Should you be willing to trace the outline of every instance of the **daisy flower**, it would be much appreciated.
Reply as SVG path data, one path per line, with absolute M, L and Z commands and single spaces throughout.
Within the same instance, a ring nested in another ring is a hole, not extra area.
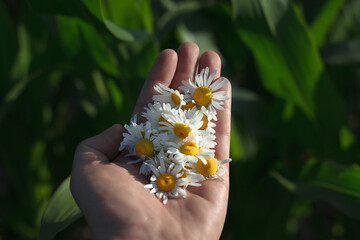
M 196 115 L 196 111 L 200 111 L 203 114 L 201 119 L 202 123 L 201 127 L 197 130 L 203 130 L 207 132 L 209 132 L 213 134 L 215 133 L 215 131 L 214 129 L 216 125 L 212 120 L 217 120 L 216 116 L 217 115 L 209 111 L 203 106 L 198 110 L 198 108 L 192 108 L 191 110 L 185 111 L 185 113 L 187 118 L 191 118 L 191 116 Z
M 203 116 L 201 112 L 200 111 L 194 112 L 194 115 L 185 114 L 188 112 L 181 109 L 176 110 L 178 111 L 165 113 L 162 115 L 166 120 L 166 122 L 163 122 L 163 126 L 160 126 L 159 129 L 161 131 L 163 130 L 169 132 L 169 136 L 172 137 L 180 139 L 184 139 L 198 132 L 200 127 L 204 124 L 201 120 Z
M 215 139 L 215 135 L 197 135 L 196 137 L 190 138 L 184 141 L 171 142 L 167 142 L 168 147 L 167 153 L 171 154 L 171 155 L 176 161 L 180 163 L 184 163 L 192 161 L 196 161 L 199 159 L 205 164 L 207 163 L 206 158 L 213 158 L 215 151 L 214 149 L 216 144 Z
M 159 158 L 159 164 L 158 168 L 153 165 L 149 165 L 153 173 L 150 179 L 151 183 L 144 186 L 146 188 L 151 189 L 150 192 L 152 194 L 154 193 L 160 200 L 163 199 L 163 204 L 167 203 L 169 197 L 173 197 L 176 198 L 180 195 L 186 198 L 186 192 L 185 190 L 188 185 L 199 186 L 199 182 L 204 180 L 204 177 L 198 174 L 192 174 L 191 177 L 182 177 L 184 174 L 180 171 L 183 169 L 179 166 L 172 163 L 169 165 L 165 164 L 163 158 Z
M 217 80 L 212 82 L 216 73 L 216 70 L 213 71 L 210 76 L 208 76 L 209 72 L 209 68 L 207 66 L 205 69 L 201 70 L 201 72 L 195 76 L 195 81 L 191 81 L 189 78 L 189 82 L 181 81 L 185 85 L 179 88 L 188 93 L 184 96 L 188 99 L 193 99 L 198 106 L 203 106 L 207 108 L 210 112 L 214 113 L 217 111 L 214 109 L 223 110 L 225 109 L 220 105 L 224 105 L 223 100 L 228 100 L 229 98 L 225 96 L 226 92 L 224 91 L 217 91 L 228 83 L 226 79 L 222 77 Z
M 154 105 L 150 104 L 148 104 L 148 106 L 144 108 L 145 110 L 142 114 L 142 116 L 146 118 L 151 124 L 152 127 L 156 129 L 158 129 L 161 124 L 162 126 L 162 122 L 166 122 L 166 119 L 161 115 L 166 114 L 170 114 L 170 113 L 175 111 L 175 109 L 172 109 L 170 104 L 160 103 L 155 103 Z
M 159 160 L 161 157 L 164 161 L 164 163 L 168 165 L 172 163 L 172 162 L 168 157 L 167 159 L 168 154 L 167 154 L 161 149 L 159 153 L 158 153 L 156 157 L 153 157 L 144 161 L 143 162 L 140 168 L 140 169 L 139 173 L 143 175 L 148 175 L 152 172 L 151 171 L 150 165 L 157 166 L 161 165 L 160 164 Z
M 202 111 L 203 115 L 201 121 L 203 121 L 203 125 L 198 129 L 200 130 L 205 130 L 212 133 L 215 133 L 215 130 L 213 128 L 217 125 L 211 120 L 217 121 L 216 113 L 208 111 L 204 106 L 198 107 L 200 106 L 197 106 L 194 100 L 189 100 L 191 101 L 186 102 L 186 104 L 182 106 L 181 107 L 182 110 L 193 111 L 199 110 Z
M 227 159 L 220 161 L 219 161 L 214 158 L 205 158 L 206 160 L 206 164 L 205 164 L 200 160 L 189 162 L 189 163 L 186 168 L 190 170 L 188 171 L 194 171 L 200 174 L 206 178 L 204 179 L 216 179 L 225 180 L 221 177 L 225 172 L 223 165 L 229 162 L 233 159 Z
M 159 137 L 157 130 L 151 128 L 150 122 L 138 124 L 132 120 L 130 125 L 125 125 L 125 129 L 129 132 L 123 134 L 124 138 L 119 147 L 119 151 L 126 149 L 129 153 L 125 156 L 134 156 L 139 157 L 135 160 L 127 163 L 130 164 L 140 162 L 146 159 L 154 156 L 155 152 L 161 149 L 163 136 Z
M 183 93 L 182 95 L 178 90 L 175 90 L 171 89 L 160 83 L 154 87 L 155 90 L 161 94 L 162 95 L 154 95 L 153 98 L 154 102 L 168 103 L 174 108 L 178 108 L 185 104 L 184 97 Z

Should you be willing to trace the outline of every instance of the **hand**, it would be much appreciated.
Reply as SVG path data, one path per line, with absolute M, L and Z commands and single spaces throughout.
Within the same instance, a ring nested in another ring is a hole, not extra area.
M 98 135 L 81 142 L 77 148 L 71 178 L 71 191 L 79 207 L 83 213 L 91 229 L 94 239 L 219 239 L 223 228 L 227 208 L 229 185 L 229 173 L 228 164 L 225 165 L 224 181 L 216 180 L 204 180 L 201 187 L 187 187 L 187 198 L 170 199 L 165 206 L 156 196 L 149 194 L 149 190 L 144 188 L 145 184 L 149 183 L 149 177 L 139 175 L 139 166 L 125 164 L 130 160 L 123 157 L 118 151 L 124 129 L 121 125 L 116 124 Z M 142 89 L 135 108 L 134 113 L 142 112 L 144 107 L 151 102 L 152 96 L 156 93 L 152 86 L 161 83 L 175 89 L 181 84 L 181 80 L 186 80 L 194 74 L 198 60 L 199 50 L 196 44 L 189 42 L 181 45 L 177 52 L 169 49 L 162 51 L 157 58 Z M 231 106 L 231 100 L 226 100 L 224 106 L 225 110 L 219 114 L 216 129 L 216 159 L 221 160 L 229 158 Z M 215 78 L 220 77 L 221 61 L 219 56 L 215 52 L 209 51 L 201 55 L 199 62 L 199 69 L 209 67 L 211 72 L 215 69 L 219 70 Z M 221 90 L 227 91 L 227 96 L 231 98 L 231 87 L 228 83 Z

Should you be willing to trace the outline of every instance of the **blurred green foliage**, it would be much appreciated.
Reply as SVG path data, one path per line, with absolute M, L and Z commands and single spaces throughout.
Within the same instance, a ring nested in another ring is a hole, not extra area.
M 233 115 L 231 145 L 231 189 L 228 213 L 222 239 L 360 239 L 360 173 L 359 128 L 360 106 L 360 0 L 329 0 L 323 1 L 301 0 L 231 0 L 186 1 L 164 0 L 160 1 L 138 0 L 61 0 L 5 0 L 0 2 L 0 115 L 0 239 L 37 239 L 42 213 L 53 192 L 70 173 L 74 150 L 80 141 L 101 131 L 114 123 L 127 124 L 142 85 L 152 64 L 160 50 L 167 48 L 176 49 L 183 41 L 195 41 L 202 52 L 213 49 L 220 54 L 223 64 L 222 74 L 231 80 L 233 87 Z M 56 238 L 69 239 L 68 233 L 62 233 Z

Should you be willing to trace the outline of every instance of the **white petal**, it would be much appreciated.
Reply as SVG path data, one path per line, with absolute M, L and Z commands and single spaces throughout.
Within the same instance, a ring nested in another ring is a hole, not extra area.
M 128 161 L 127 164 L 133 164 L 138 163 L 144 161 L 141 159 L 136 159 L 138 160 Z
M 210 84 L 210 88 L 212 92 L 216 91 L 224 86 L 228 83 L 228 79 L 227 81 L 226 79 L 222 77 L 217 80 L 211 85 Z
M 215 74 L 216 76 L 217 70 L 214 70 L 209 77 L 207 81 L 207 84 L 205 85 L 210 86 L 211 83 L 214 78 Z

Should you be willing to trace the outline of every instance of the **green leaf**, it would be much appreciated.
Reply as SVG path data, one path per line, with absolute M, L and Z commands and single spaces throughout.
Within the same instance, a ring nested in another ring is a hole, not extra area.
M 289 1 L 271 0 L 267 1 L 259 0 L 254 1 L 248 0 L 233 0 L 235 22 L 237 27 L 238 33 L 246 44 L 252 51 L 258 64 L 262 80 L 266 88 L 275 95 L 283 98 L 292 103 L 302 108 L 309 118 L 313 118 L 315 110 L 314 103 L 314 96 L 315 88 L 323 70 L 322 63 L 316 48 L 312 42 L 306 27 L 299 16 L 298 17 Z
M 117 110 L 121 110 L 123 106 L 123 95 L 119 88 L 114 80 L 110 79 L 109 78 L 106 82 L 109 90 L 109 93 L 111 97 L 112 102 L 116 109 Z
M 24 25 L 19 23 L 18 28 L 18 44 L 19 46 L 18 53 L 11 71 L 11 78 L 14 79 L 18 80 L 19 79 L 24 78 L 28 75 L 30 66 L 31 54 L 30 45 L 31 47 L 30 38 L 30 37 Z
M 107 104 L 109 100 L 109 94 L 106 88 L 105 83 L 105 82 L 102 75 L 100 71 L 96 70 L 94 70 L 93 72 L 92 70 L 92 75 L 95 87 L 98 93 L 103 104 Z
M 342 150 L 347 150 L 352 144 L 356 142 L 356 139 L 354 135 L 351 130 L 350 130 L 348 126 L 343 126 L 340 130 L 340 141 Z
M 113 53 L 107 45 L 105 39 L 103 39 L 101 35 L 90 25 L 83 21 L 79 21 L 79 25 L 80 31 L 82 35 L 87 48 L 92 58 L 96 63 L 96 64 L 109 74 L 113 76 L 118 76 L 119 74 L 117 63 L 117 61 Z
M 342 42 L 352 38 L 357 37 L 359 33 L 360 9 L 360 5 L 358 1 L 345 1 L 341 9 L 341 14 L 337 15 L 336 21 L 333 25 L 327 37 L 329 42 L 333 43 L 338 42 Z
M 271 173 L 273 177 L 278 180 L 279 183 L 302 198 L 313 201 L 325 200 L 331 203 L 340 210 L 346 214 L 356 219 L 360 219 L 360 168 L 358 165 L 354 165 L 347 167 L 339 166 L 328 162 L 311 159 L 306 164 L 301 171 L 298 182 L 288 179 L 276 172 Z
M 59 36 L 62 42 L 64 51 L 70 56 L 72 57 L 78 54 L 82 47 L 82 44 L 80 36 L 79 22 L 80 20 L 76 18 L 66 17 L 68 16 L 57 15 L 56 17 L 57 23 L 57 27 L 59 32 Z
M 153 31 L 153 21 L 149 1 L 144 0 L 136 1 L 128 1 L 106 0 L 93 0 L 89 1 L 85 0 L 82 0 L 82 2 L 87 9 L 97 18 L 102 21 L 108 30 L 117 38 L 122 41 L 131 42 L 135 40 L 146 36 Z
M 344 0 L 328 0 L 324 5 L 322 9 L 316 18 L 313 22 L 311 28 L 316 44 L 319 46 L 323 45 L 326 36 L 328 32 L 340 10 L 344 2 Z
M 128 41 L 130 42 L 135 40 L 135 37 L 128 31 L 112 22 L 106 19 L 104 19 L 104 22 L 109 31 L 115 36 L 119 39 L 121 40 Z
M 242 145 L 241 140 L 235 125 L 233 120 L 232 122 L 231 130 L 230 145 L 230 154 L 231 158 L 235 161 L 242 159 L 244 154 L 244 150 Z
M 39 236 L 38 240 L 47 240 L 53 238 L 57 233 L 61 231 L 81 217 L 82 213 L 76 204 L 71 194 L 70 189 L 70 177 L 68 177 L 60 186 L 56 191 L 50 200 L 43 215 L 40 228 Z
M 196 15 L 194 14 L 208 5 L 206 4 L 192 1 L 188 2 L 189 1 L 180 2 L 177 4 L 172 3 L 174 2 L 166 1 L 162 1 L 166 4 L 169 11 L 168 11 L 161 17 L 157 23 L 158 33 L 160 39 L 171 31 L 177 26 L 179 22 L 185 20 L 187 16 L 192 15 Z

